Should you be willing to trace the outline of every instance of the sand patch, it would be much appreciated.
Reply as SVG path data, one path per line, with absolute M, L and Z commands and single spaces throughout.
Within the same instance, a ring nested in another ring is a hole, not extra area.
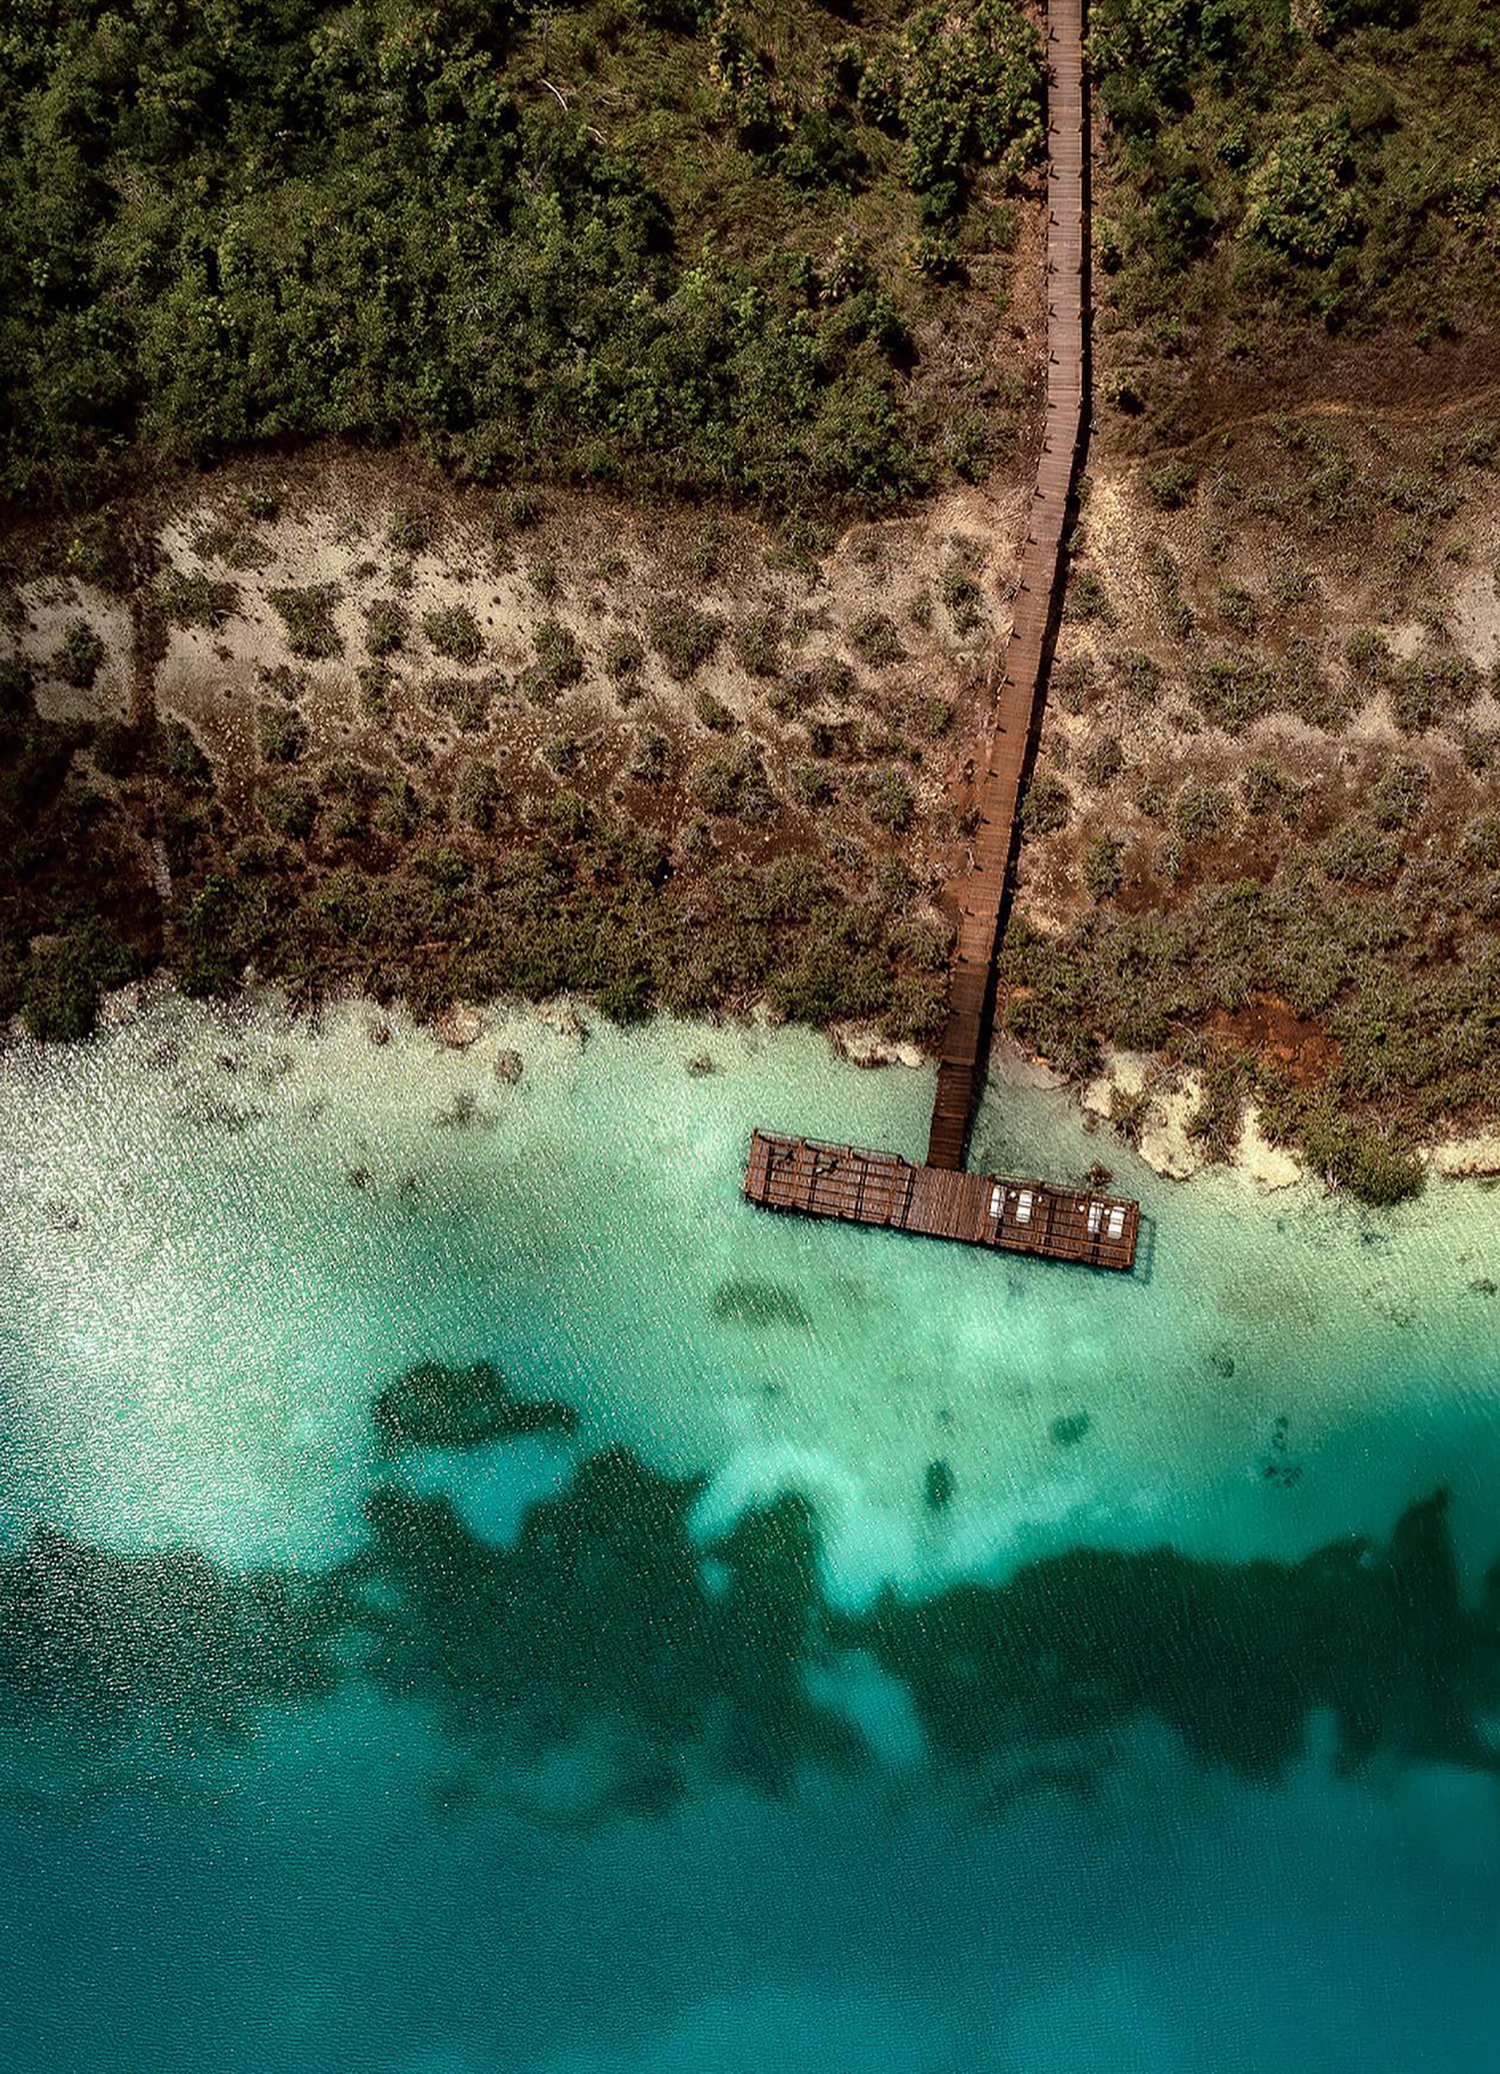
M 124 719 L 131 707 L 132 618 L 127 604 L 90 585 L 73 578 L 48 578 L 22 586 L 17 593 L 22 623 L 12 631 L 15 652 L 30 660 L 34 668 L 36 706 L 41 718 L 54 721 Z M 81 623 L 98 640 L 102 649 L 91 684 L 69 683 L 59 660 L 70 629 Z

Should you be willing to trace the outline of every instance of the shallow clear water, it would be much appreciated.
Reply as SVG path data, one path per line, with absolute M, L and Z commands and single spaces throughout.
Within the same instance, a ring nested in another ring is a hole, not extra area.
M 1144 1267 L 1128 1281 L 760 1215 L 737 1199 L 745 1135 L 755 1121 L 920 1152 L 930 1081 L 842 1066 L 810 1035 L 654 1026 L 576 1043 L 527 1018 L 455 1055 L 402 1026 L 380 1047 L 354 1008 L 310 1028 L 263 1010 L 225 1018 L 170 1001 L 89 1048 L 0 1056 L 0 1455 L 1 2067 L 20 2069 L 682 2070 L 1490 2068 L 1500 2047 L 1500 1817 L 1492 1760 L 1500 1652 L 1484 1579 L 1500 1551 L 1500 1432 L 1491 1348 L 1500 1297 L 1500 1194 L 1451 1186 L 1384 1217 L 1295 1192 L 1261 1201 L 1230 1176 L 1161 1185 L 1051 1093 L 997 1088 L 979 1122 L 977 1163 L 1063 1175 L 1103 1157 L 1149 1211 Z M 374 1401 L 416 1364 L 485 1361 L 548 1417 L 472 1445 L 383 1449 Z M 500 1043 L 525 1054 L 519 1087 L 493 1075 Z

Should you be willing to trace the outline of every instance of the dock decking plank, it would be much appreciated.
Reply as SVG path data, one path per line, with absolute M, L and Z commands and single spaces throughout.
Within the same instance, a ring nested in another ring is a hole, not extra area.
M 1139 1208 L 1133 1201 L 1045 1184 L 912 1163 L 893 1154 L 758 1131 L 752 1134 L 743 1189 L 746 1200 L 763 1207 L 875 1227 L 890 1227 L 921 1235 L 1126 1271 L 1135 1263 Z M 998 1219 L 990 1208 L 997 1190 L 1001 1199 Z

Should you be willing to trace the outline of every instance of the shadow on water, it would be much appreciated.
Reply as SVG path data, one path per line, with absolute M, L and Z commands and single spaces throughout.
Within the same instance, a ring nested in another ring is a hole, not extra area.
M 807 1770 L 852 1774 L 880 1761 L 848 1716 L 811 1698 L 814 1674 L 862 1653 L 909 1696 L 934 1770 L 970 1776 L 977 1806 L 1004 1804 L 1013 1780 L 1035 1766 L 1085 1792 L 1108 1765 L 1108 1733 L 1147 1715 L 1167 1724 L 1202 1763 L 1273 1782 L 1305 1754 L 1313 1714 L 1334 1719 L 1339 1767 L 1436 1760 L 1493 1774 L 1500 1766 L 1482 1725 L 1500 1702 L 1500 1564 L 1473 1605 L 1461 1595 L 1442 1492 L 1408 1508 L 1384 1544 L 1350 1536 L 1295 1562 L 1207 1562 L 1166 1549 L 1132 1552 L 1079 1548 L 1034 1561 L 1003 1582 L 962 1582 L 914 1606 L 889 1590 L 864 1614 L 836 1611 L 820 1585 L 820 1527 L 811 1504 L 791 1493 L 749 1510 L 707 1547 L 691 1528 L 704 1480 L 666 1475 L 616 1446 L 578 1460 L 567 1488 L 530 1506 L 513 1547 L 477 1536 L 446 1496 L 417 1494 L 394 1475 L 369 1500 L 366 1545 L 330 1575 L 231 1571 L 194 1550 L 120 1555 L 42 1528 L 0 1562 L 0 1722 L 79 1757 L 123 1747 L 191 1751 L 248 1734 L 258 1709 L 322 1701 L 355 1679 L 422 1706 L 457 1749 L 516 1767 L 568 1748 L 608 1749 L 607 1779 L 591 1813 L 666 1811 L 706 1776 L 731 1777 L 784 1797 Z M 376 1400 L 452 1443 L 563 1428 L 552 1406 L 528 1407 L 488 1371 L 423 1364 Z M 928 1506 L 949 1495 L 929 1469 Z
M 811 1329 L 812 1320 L 795 1292 L 779 1283 L 762 1278 L 734 1277 L 719 1283 L 710 1302 L 710 1314 L 715 1320 L 758 1330 L 774 1326 L 784 1326 L 803 1331 Z
M 1137 1230 L 1137 1249 L 1131 1277 L 1144 1284 L 1150 1284 L 1155 1276 L 1158 1235 L 1158 1220 L 1142 1209 L 1139 1214 Z

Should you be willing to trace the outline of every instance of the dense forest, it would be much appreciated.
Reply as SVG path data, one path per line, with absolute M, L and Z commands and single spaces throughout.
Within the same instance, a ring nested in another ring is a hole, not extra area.
M 759 19 L 739 0 L 608 0 L 543 14 L 461 0 L 365 0 L 336 10 L 307 0 L 84 3 L 14 9 L 0 45 L 0 361 L 6 368 L 3 489 L 13 500 L 77 499 L 110 487 L 133 450 L 156 461 L 198 460 L 249 443 L 328 434 L 417 441 L 462 477 L 491 481 L 520 466 L 558 476 L 788 501 L 801 497 L 889 499 L 921 486 L 944 439 L 973 464 L 982 428 L 925 422 L 907 377 L 925 289 L 963 271 L 956 228 L 982 166 L 1000 196 L 1041 151 L 1039 37 L 1009 0 L 978 0 L 958 14 L 927 6 L 851 36 L 837 18 L 799 4 Z M 1013 239 L 1015 214 L 997 207 L 964 232 L 971 246 Z
M 1041 41 L 1013 0 L 908 7 L 882 0 L 589 0 L 547 11 L 461 0 L 33 2 L 11 10 L 0 44 L 1 493 L 21 502 L 79 500 L 112 488 L 130 462 L 197 461 L 247 444 L 327 434 L 417 442 L 463 477 L 490 482 L 516 472 L 790 503 L 897 499 L 952 471 L 976 473 L 1013 424 L 1027 368 L 999 347 L 1022 182 L 1040 160 Z M 1496 30 L 1479 0 L 1097 0 L 1090 37 L 1105 135 L 1096 227 L 1114 403 L 1136 412 L 1158 401 L 1182 355 L 1253 363 L 1308 327 L 1434 338 L 1492 302 L 1500 243 Z
M 1500 26 L 1490 0 L 1094 0 L 1090 41 L 1108 147 L 1096 194 L 1095 237 L 1107 403 L 1166 425 L 1186 388 L 1213 376 L 1224 386 L 1302 354 L 1293 382 L 1327 380 L 1325 340 L 1388 338 L 1402 385 L 1414 378 L 1422 348 L 1487 329 L 1500 305 Z

